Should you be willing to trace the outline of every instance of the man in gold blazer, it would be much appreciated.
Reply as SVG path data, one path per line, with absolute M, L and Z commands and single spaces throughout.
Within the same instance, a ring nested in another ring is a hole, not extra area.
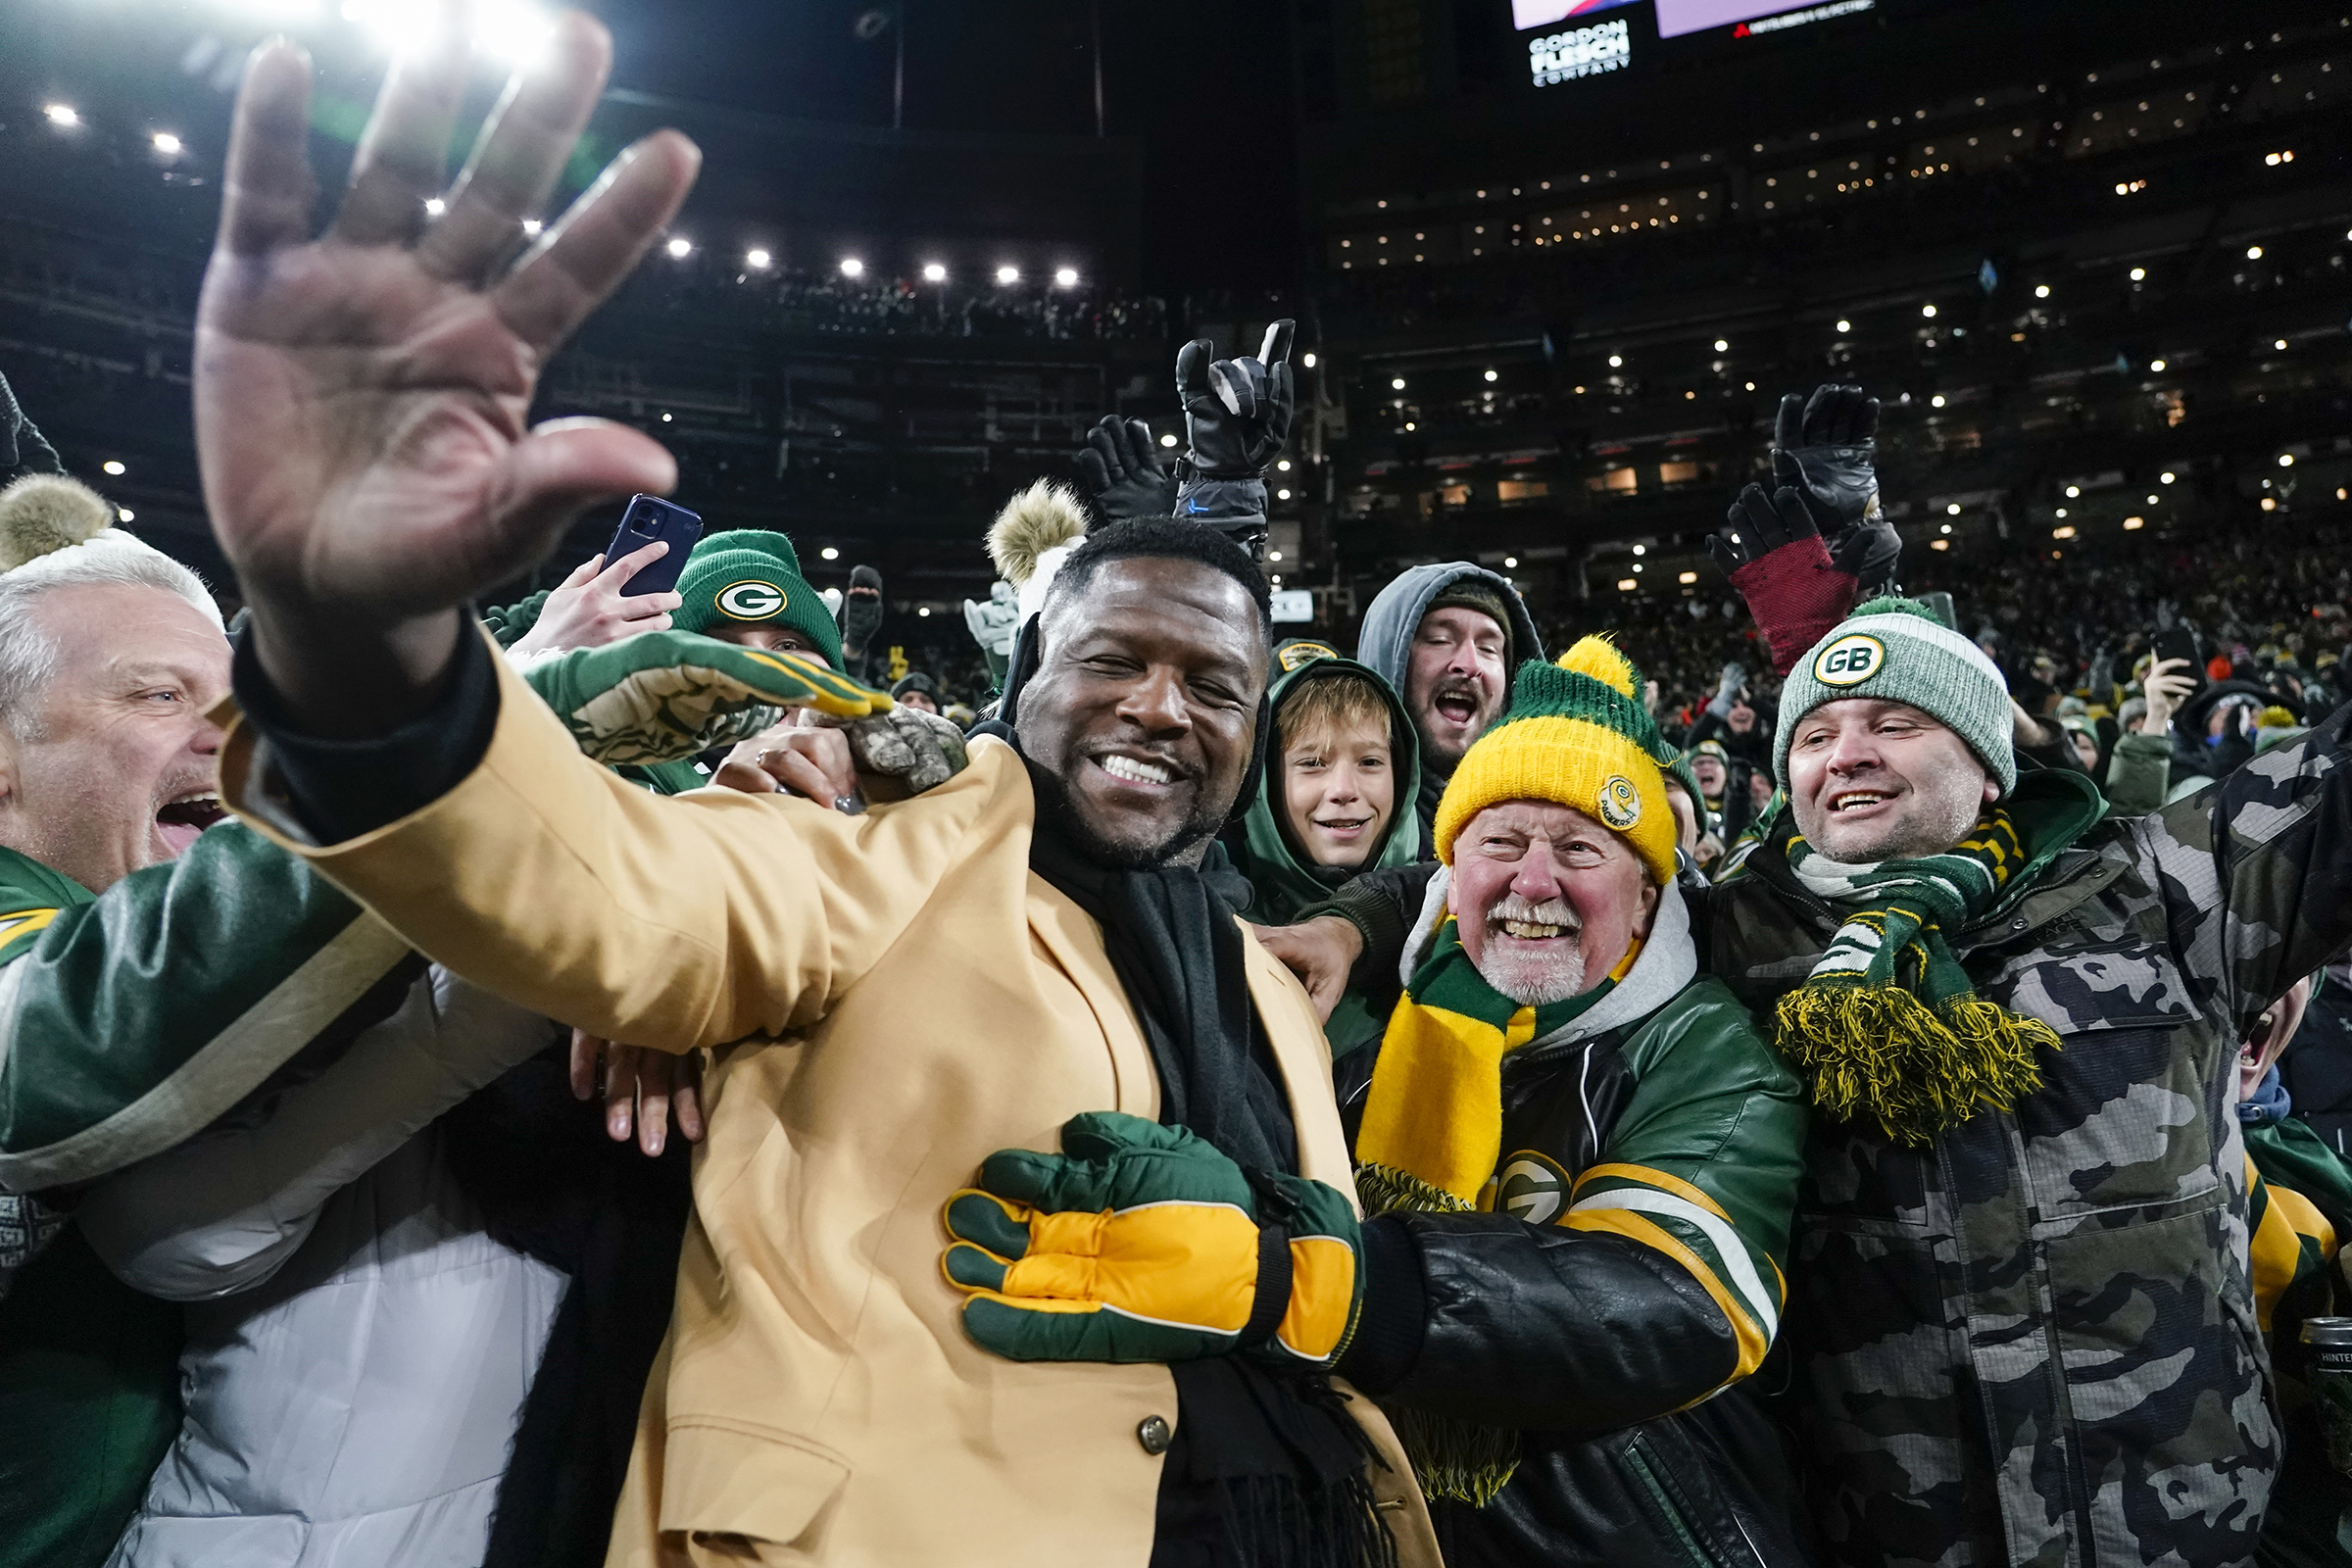
M 1263 579 L 1237 546 L 1193 524 L 1121 524 L 1075 554 L 1017 655 L 1001 733 L 973 742 L 968 768 L 917 798 L 863 809 L 842 730 L 792 731 L 779 776 L 824 777 L 817 794 L 648 796 L 583 760 L 561 723 L 465 623 L 466 601 L 541 556 L 586 505 L 674 483 L 675 465 L 649 436 L 598 420 L 525 424 L 539 367 L 658 237 L 690 187 L 700 154 L 671 131 L 637 144 L 517 258 L 603 83 L 611 44 L 596 23 L 572 15 L 510 90 L 454 185 L 442 168 L 467 57 L 455 37 L 395 64 L 327 232 L 311 236 L 306 60 L 282 42 L 258 53 L 242 89 L 196 345 L 196 417 L 209 508 L 254 612 L 240 649 L 222 789 L 238 809 L 466 978 L 601 1037 L 669 1052 L 716 1052 L 671 1336 L 651 1379 L 612 1561 L 882 1564 L 1436 1563 L 1417 1489 L 1383 1418 L 1332 1378 L 1362 1289 L 1349 1172 L 1316 1015 L 1297 981 L 1245 934 L 1200 859 L 1261 763 L 1268 613 Z M 889 702 L 779 660 L 772 697 L 849 715 Z

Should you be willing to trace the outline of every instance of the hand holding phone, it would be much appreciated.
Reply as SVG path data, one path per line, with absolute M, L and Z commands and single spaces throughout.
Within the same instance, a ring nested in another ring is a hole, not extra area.
M 550 593 L 534 625 L 513 645 L 512 653 L 598 648 L 642 632 L 669 630 L 671 626 L 670 612 L 683 602 L 674 591 L 628 595 L 623 587 L 671 551 L 667 543 L 656 540 L 607 565 L 605 556 L 592 557 Z
M 673 591 L 691 550 L 701 535 L 704 521 L 698 514 L 655 496 L 640 494 L 633 496 L 612 541 L 604 553 L 604 560 L 614 563 L 656 541 L 670 547 L 621 585 L 622 598 Z

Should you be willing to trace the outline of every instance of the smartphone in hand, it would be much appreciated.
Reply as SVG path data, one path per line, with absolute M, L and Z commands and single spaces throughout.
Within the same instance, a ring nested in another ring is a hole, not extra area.
M 636 572 L 621 589 L 622 598 L 673 591 L 690 552 L 703 530 L 702 516 L 682 507 L 652 495 L 634 495 L 604 557 L 608 564 L 658 540 L 668 544 L 667 553 Z
M 2184 658 L 2191 662 L 2187 672 L 2201 687 L 2207 679 L 2206 669 L 2207 656 L 2194 634 L 2185 627 L 2177 626 L 2156 633 L 2152 641 L 2154 658 L 2158 662 Z

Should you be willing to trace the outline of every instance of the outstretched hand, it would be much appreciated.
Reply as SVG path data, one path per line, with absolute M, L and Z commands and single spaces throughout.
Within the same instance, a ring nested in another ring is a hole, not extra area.
M 196 427 L 208 511 L 251 604 L 261 665 L 296 718 L 327 734 L 381 727 L 422 707 L 457 643 L 457 606 L 539 560 L 581 511 L 604 500 L 671 488 L 676 466 L 651 437 L 606 420 L 567 419 L 530 429 L 526 416 L 545 361 L 624 277 L 677 211 L 699 169 L 699 151 L 678 133 L 662 130 L 631 147 L 523 255 L 523 220 L 540 212 L 600 94 L 611 63 L 611 37 L 592 18 L 572 13 L 559 21 L 538 63 L 511 82 L 466 169 L 444 193 L 445 161 L 469 66 L 462 27 L 393 65 L 358 149 L 342 206 L 322 236 L 309 233 L 317 185 L 306 158 L 311 66 L 301 49 L 277 40 L 255 54 L 236 104 L 219 236 L 198 308 L 194 375 Z M 446 211 L 429 220 L 424 203 L 439 195 Z

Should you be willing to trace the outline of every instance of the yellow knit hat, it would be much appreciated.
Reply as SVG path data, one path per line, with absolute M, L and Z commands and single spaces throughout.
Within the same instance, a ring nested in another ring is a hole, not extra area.
M 1675 875 L 1678 828 L 1664 789 L 1662 763 L 1672 756 L 1637 696 L 1642 680 L 1633 665 L 1604 636 L 1586 636 L 1551 665 L 1532 661 L 1519 668 L 1508 712 L 1470 747 L 1454 773 L 1435 814 L 1434 839 L 1439 859 L 1450 866 L 1454 840 L 1483 808 L 1510 800 L 1540 800 L 1569 806 L 1596 819 L 1625 839 L 1659 885 Z

